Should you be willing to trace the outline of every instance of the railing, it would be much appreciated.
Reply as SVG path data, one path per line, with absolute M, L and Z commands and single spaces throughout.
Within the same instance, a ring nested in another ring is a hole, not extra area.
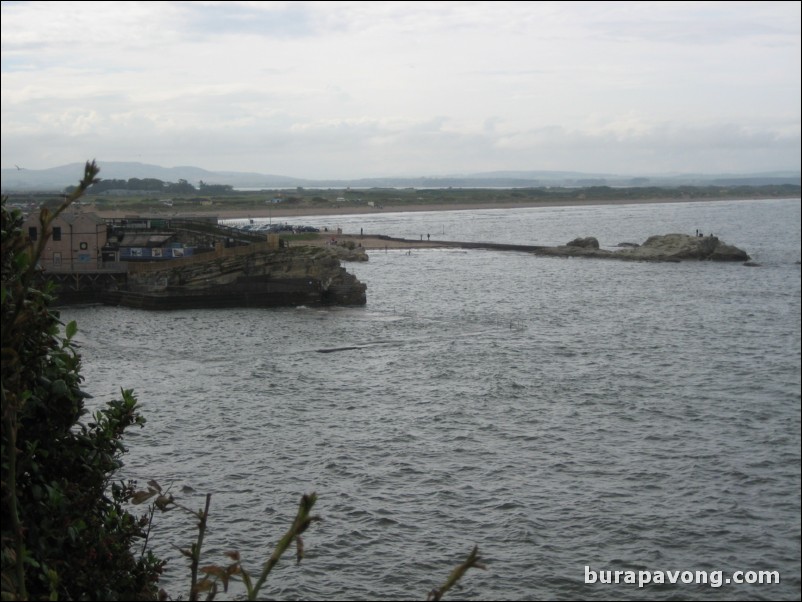
M 80 263 L 75 263 L 71 266 L 69 261 L 64 261 L 59 265 L 55 265 L 51 262 L 41 262 L 39 264 L 46 273 L 59 274 L 87 274 L 116 273 L 127 272 L 129 263 L 125 262 L 104 262 L 100 267 L 95 263 L 90 264 Z
M 264 239 L 264 235 L 245 231 L 241 229 L 219 224 L 216 220 L 204 220 L 185 218 L 132 217 L 128 218 L 109 218 L 105 222 L 112 227 L 131 232 L 146 232 L 151 231 L 155 228 L 162 228 L 166 230 L 184 230 L 197 233 L 201 233 L 227 237 L 250 242 L 258 242 Z

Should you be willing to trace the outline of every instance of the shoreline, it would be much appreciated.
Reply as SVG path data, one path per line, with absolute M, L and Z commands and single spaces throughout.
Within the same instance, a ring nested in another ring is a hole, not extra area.
M 742 201 L 753 200 L 767 200 L 796 199 L 800 197 L 773 197 L 764 199 L 734 198 L 716 198 L 650 199 L 635 200 L 629 199 L 591 200 L 566 200 L 510 202 L 450 203 L 387 205 L 380 208 L 366 206 L 320 207 L 267 207 L 250 210 L 241 210 L 237 209 L 227 210 L 217 207 L 207 211 L 172 212 L 168 211 L 154 211 L 151 215 L 155 217 L 207 217 L 215 214 L 219 220 L 279 218 L 317 216 L 345 216 L 349 215 L 416 212 L 431 212 L 504 209 L 623 205 L 632 205 L 678 203 Z M 105 218 L 122 218 L 132 215 L 126 211 L 92 211 L 99 216 Z

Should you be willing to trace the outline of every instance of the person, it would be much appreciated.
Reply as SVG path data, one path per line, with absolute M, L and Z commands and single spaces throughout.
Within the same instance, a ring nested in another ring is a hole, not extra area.
M 363 228 L 360 228 L 360 237 L 364 236 L 363 235 Z
M 427 233 L 427 241 L 430 240 L 430 234 Z

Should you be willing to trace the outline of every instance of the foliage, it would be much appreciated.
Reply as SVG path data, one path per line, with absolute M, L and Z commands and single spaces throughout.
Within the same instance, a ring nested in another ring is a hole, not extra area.
M 212 195 L 227 194 L 233 192 L 233 185 L 208 184 L 200 180 L 199 185 L 199 190 L 204 194 L 208 195 Z
M 78 327 L 71 321 L 62 336 L 58 313 L 48 307 L 54 297 L 49 286 L 36 288 L 36 264 L 52 231 L 51 223 L 95 181 L 98 170 L 94 162 L 87 163 L 83 180 L 55 211 L 45 209 L 39 214 L 42 234 L 34 249 L 21 228 L 24 219 L 18 211 L 8 211 L 4 197 L 2 207 L 2 599 L 63 599 L 130 600 L 155 598 L 157 582 L 162 563 L 150 553 L 137 558 L 131 553 L 132 545 L 144 536 L 147 518 L 138 519 L 124 509 L 134 492 L 133 485 L 111 481 L 121 464 L 125 428 L 144 424 L 132 392 L 123 390 L 122 397 L 83 421 L 87 414 L 81 389 L 80 358 L 72 339 Z
M 95 195 L 112 190 L 119 191 L 130 191 L 134 193 L 145 191 L 157 193 L 180 194 L 195 194 L 198 190 L 190 183 L 184 179 L 179 179 L 178 183 L 165 182 L 159 179 L 153 178 L 129 178 L 128 180 L 118 179 L 105 179 L 95 182 L 89 194 Z M 72 193 L 75 189 L 68 186 L 67 191 Z
M 264 564 L 260 573 L 256 579 L 242 566 L 239 551 L 226 552 L 226 556 L 233 562 L 226 565 L 212 565 L 200 566 L 201 554 L 209 516 L 211 494 L 206 495 L 205 508 L 195 511 L 178 502 L 169 491 L 164 491 L 156 481 L 150 480 L 146 490 L 137 491 L 132 498 L 133 504 L 140 504 L 155 498 L 151 505 L 151 517 L 155 509 L 165 512 L 176 509 L 186 512 L 197 520 L 198 539 L 188 548 L 179 548 L 180 553 L 190 560 L 190 576 L 189 601 L 198 600 L 201 594 L 205 594 L 207 600 L 214 600 L 222 583 L 223 591 L 227 591 L 231 580 L 241 580 L 245 586 L 247 600 L 258 600 L 261 589 L 270 573 L 294 541 L 296 549 L 296 560 L 299 564 L 304 556 L 304 543 L 301 536 L 313 522 L 322 520 L 319 516 L 310 514 L 318 498 L 315 493 L 303 495 L 295 518 L 290 527 L 277 544 L 271 555 Z

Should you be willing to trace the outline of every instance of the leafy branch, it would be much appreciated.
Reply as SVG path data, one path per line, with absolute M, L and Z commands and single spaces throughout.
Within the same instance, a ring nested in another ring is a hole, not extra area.
M 301 499 L 297 513 L 290 527 L 277 544 L 255 581 L 250 574 L 242 565 L 239 553 L 234 551 L 225 554 L 234 561 L 227 566 L 209 565 L 199 568 L 202 549 L 209 513 L 211 494 L 206 495 L 205 509 L 195 511 L 177 502 L 169 492 L 164 492 L 156 481 L 148 481 L 148 489 L 135 492 L 131 499 L 134 504 L 141 504 L 155 497 L 153 506 L 162 511 L 168 511 L 174 508 L 180 509 L 198 519 L 197 527 L 199 536 L 189 549 L 179 548 L 180 553 L 190 560 L 190 600 L 197 601 L 201 592 L 206 592 L 206 600 L 213 600 L 218 592 L 218 583 L 222 583 L 223 591 L 227 591 L 232 578 L 239 577 L 245 586 L 248 600 L 257 600 L 260 591 L 272 570 L 290 546 L 295 542 L 296 552 L 296 562 L 300 563 L 304 556 L 304 543 L 301 536 L 313 522 L 322 520 L 320 516 L 310 514 L 318 498 L 315 493 L 304 494 Z M 204 576 L 198 580 L 199 572 Z
M 40 213 L 42 234 L 34 248 L 30 249 L 28 240 L 20 233 L 21 216 L 17 213 L 7 213 L 3 197 L 2 250 L 2 289 L 0 293 L 2 304 L 2 354 L 3 366 L 1 386 L 3 459 L 2 471 L 4 518 L 10 521 L 13 545 L 7 548 L 5 540 L 3 546 L 13 564 L 14 585 L 4 583 L 3 590 L 14 589 L 21 599 L 27 599 L 29 594 L 26 583 L 25 566 L 28 555 L 25 548 L 25 527 L 20 516 L 18 473 L 18 457 L 22 452 L 19 441 L 20 414 L 30 395 L 30 391 L 15 391 L 25 379 L 25 372 L 34 368 L 26 365 L 25 354 L 31 350 L 23 347 L 32 324 L 39 317 L 45 316 L 36 309 L 38 291 L 32 285 L 37 265 L 52 232 L 51 223 L 85 192 L 97 180 L 99 169 L 94 161 L 86 163 L 83 177 L 79 184 L 64 200 L 54 212 L 44 209 Z M 62 351 L 68 352 L 69 342 L 77 327 L 71 323 L 67 329 L 67 337 L 62 346 Z

